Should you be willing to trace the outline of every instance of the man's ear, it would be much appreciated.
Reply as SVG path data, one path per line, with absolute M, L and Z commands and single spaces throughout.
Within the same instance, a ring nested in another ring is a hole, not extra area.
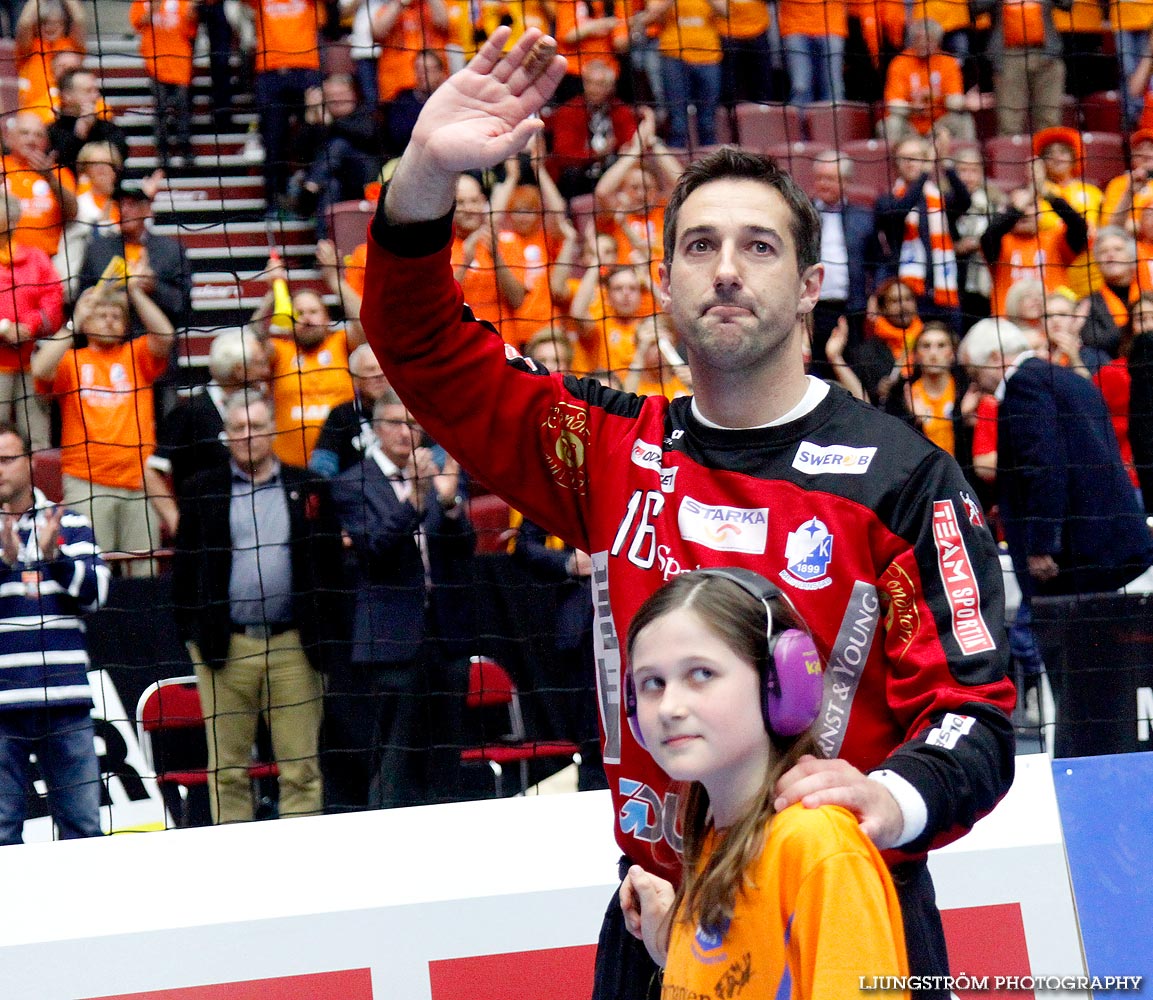
M 663 312 L 667 312 L 668 307 L 671 301 L 671 297 L 669 285 L 670 272 L 669 265 L 663 261 L 658 266 L 658 284 L 656 289 L 657 295 L 657 300 Z
M 813 312 L 819 298 L 824 275 L 824 264 L 818 263 L 812 265 L 803 272 L 800 279 L 800 294 L 798 304 L 798 315 L 804 315 Z

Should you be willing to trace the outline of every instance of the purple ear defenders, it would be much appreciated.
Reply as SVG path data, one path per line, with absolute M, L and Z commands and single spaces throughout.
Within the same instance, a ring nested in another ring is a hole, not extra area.
M 796 736 L 807 730 L 817 718 L 822 703 L 824 683 L 822 662 L 811 636 L 800 629 L 787 629 L 774 634 L 770 600 L 775 597 L 784 598 L 779 588 L 755 572 L 741 568 L 695 569 L 694 574 L 724 578 L 736 584 L 764 605 L 767 622 L 768 654 L 762 678 L 762 714 L 768 731 L 780 737 Z M 624 692 L 626 715 L 630 729 L 639 745 L 646 746 L 637 719 L 637 697 L 630 669 L 625 675 Z

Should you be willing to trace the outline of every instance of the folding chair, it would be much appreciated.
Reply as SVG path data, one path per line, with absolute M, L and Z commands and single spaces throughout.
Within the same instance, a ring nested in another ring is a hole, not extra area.
M 516 763 L 520 772 L 520 795 L 526 795 L 529 783 L 529 761 L 564 758 L 580 765 L 580 753 L 577 744 L 566 741 L 535 741 L 527 739 L 517 688 L 506 670 L 493 659 L 474 655 L 470 660 L 469 685 L 466 706 L 473 710 L 504 706 L 508 708 L 508 732 L 495 742 L 486 742 L 476 747 L 467 747 L 461 750 L 461 764 L 487 764 L 493 774 L 495 793 L 498 798 L 503 797 L 503 771 L 505 766 Z
M 138 736 L 147 765 L 152 772 L 179 827 L 193 825 L 194 811 L 191 799 L 194 788 L 207 789 L 208 780 L 205 723 L 195 676 L 183 676 L 158 680 L 145 689 L 138 702 L 136 715 Z M 262 779 L 276 777 L 279 772 L 275 763 L 254 760 L 248 771 L 254 784 Z

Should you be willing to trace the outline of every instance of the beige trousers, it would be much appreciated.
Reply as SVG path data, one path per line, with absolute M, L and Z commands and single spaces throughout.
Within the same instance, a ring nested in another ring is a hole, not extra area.
M 260 715 L 265 716 L 279 773 L 279 811 L 281 818 L 322 812 L 322 786 L 318 755 L 318 741 L 323 709 L 323 680 L 304 655 L 298 631 L 292 630 L 262 640 L 233 634 L 225 666 L 215 671 L 202 664 L 193 646 L 195 669 L 206 726 L 211 814 L 215 823 L 253 820 L 253 793 L 248 771 Z

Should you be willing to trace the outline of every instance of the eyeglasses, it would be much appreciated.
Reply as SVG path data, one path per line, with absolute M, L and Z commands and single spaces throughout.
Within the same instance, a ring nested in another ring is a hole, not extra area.
M 419 424 L 413 421 L 396 418 L 374 418 L 373 424 L 382 424 L 393 428 L 406 427 L 418 433 L 421 429 Z

